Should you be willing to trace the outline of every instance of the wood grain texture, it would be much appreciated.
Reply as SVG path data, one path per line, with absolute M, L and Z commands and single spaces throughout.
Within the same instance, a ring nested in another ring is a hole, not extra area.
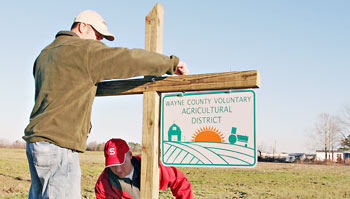
M 154 52 L 162 53 L 163 49 L 163 37 L 164 17 L 164 9 L 162 5 L 158 3 L 157 3 L 149 13 L 146 17 L 145 22 L 146 20 L 145 33 L 145 49 Z
M 153 91 L 148 91 L 143 94 L 143 113 L 142 146 L 142 153 L 141 176 L 141 188 L 140 197 L 143 199 L 158 199 L 159 195 L 159 128 L 160 122 L 159 118 L 160 110 L 160 96 L 157 92 Z
M 158 199 L 159 195 L 159 150 L 158 152 L 159 144 L 159 129 L 160 121 L 159 123 L 160 105 L 160 95 L 155 91 L 147 91 L 143 93 L 143 113 L 142 146 L 141 182 L 141 186 L 140 199 Z M 162 53 L 163 43 L 163 26 L 164 8 L 158 2 L 146 17 L 145 45 L 145 49 L 153 52 Z M 135 82 L 137 86 L 139 83 L 142 87 L 143 82 Z
M 145 76 L 144 78 L 120 80 L 102 82 L 98 83 L 97 96 L 141 94 L 147 91 L 170 92 L 192 91 L 213 90 L 235 89 L 256 88 L 260 88 L 260 75 L 258 71 L 241 71 L 239 72 L 229 72 L 219 73 L 203 74 L 193 75 L 173 76 L 159 77 Z

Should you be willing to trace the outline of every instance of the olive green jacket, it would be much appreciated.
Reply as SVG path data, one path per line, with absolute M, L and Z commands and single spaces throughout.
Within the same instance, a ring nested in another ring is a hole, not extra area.
M 146 75 L 152 75 L 173 74 L 176 70 L 179 59 L 174 56 L 169 57 L 156 53 L 149 52 L 141 49 L 130 49 L 118 47 L 109 47 L 97 40 L 81 39 L 74 33 L 70 31 L 60 31 L 53 42 L 41 51 L 35 62 L 33 72 L 35 80 L 35 103 L 30 118 L 30 122 L 25 129 L 25 136 L 22 137 L 27 142 L 33 142 L 46 141 L 62 147 L 82 152 L 86 150 L 86 141 L 91 127 L 90 123 L 92 106 L 95 95 L 96 95 L 97 83 L 103 80 L 114 79 L 120 79 Z

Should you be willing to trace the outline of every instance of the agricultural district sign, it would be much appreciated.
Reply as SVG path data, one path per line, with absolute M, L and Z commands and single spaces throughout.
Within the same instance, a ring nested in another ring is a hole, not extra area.
M 209 167 L 254 167 L 257 161 L 256 150 L 256 117 L 255 94 L 253 90 L 237 90 L 233 91 L 225 91 L 205 92 L 178 94 L 162 94 L 161 115 L 161 160 L 163 164 L 168 166 Z

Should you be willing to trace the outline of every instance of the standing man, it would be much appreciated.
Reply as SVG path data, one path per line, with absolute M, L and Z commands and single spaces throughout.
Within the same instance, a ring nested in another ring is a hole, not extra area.
M 183 75 L 188 73 L 187 65 L 174 56 L 170 57 L 140 49 L 130 49 L 118 47 L 109 47 L 100 41 L 104 38 L 113 42 L 115 36 L 109 32 L 103 18 L 96 11 L 86 10 L 76 16 L 70 31 L 62 31 L 58 32 L 54 41 L 42 50 L 35 62 L 33 71 L 35 82 L 35 103 L 30 117 L 30 121 L 26 129 L 23 138 L 27 143 L 26 150 L 32 182 L 28 198 L 81 198 L 81 173 L 78 153 L 85 151 L 87 138 L 91 128 L 90 120 L 93 101 L 95 96 L 98 82 L 109 79 L 118 79 L 144 75 L 151 75 L 174 74 Z
M 122 199 L 136 199 L 140 198 L 140 190 L 141 156 L 133 156 L 126 142 L 121 139 L 110 139 L 105 145 L 104 151 L 105 159 L 105 165 L 106 167 L 101 174 L 96 184 L 95 188 L 96 198 L 101 199 L 117 198 Z M 176 199 L 192 199 L 193 197 L 191 185 L 183 173 L 178 170 L 174 167 L 167 167 L 159 163 L 160 180 L 159 185 L 159 189 L 162 190 L 170 188 Z

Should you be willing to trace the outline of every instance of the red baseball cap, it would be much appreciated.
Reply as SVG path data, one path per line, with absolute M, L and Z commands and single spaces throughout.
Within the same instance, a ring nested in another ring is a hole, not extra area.
M 104 148 L 105 162 L 105 166 L 107 167 L 115 165 L 122 165 L 125 161 L 125 157 L 126 153 L 130 150 L 128 144 L 123 140 L 118 138 L 115 138 L 111 139 L 106 143 Z

